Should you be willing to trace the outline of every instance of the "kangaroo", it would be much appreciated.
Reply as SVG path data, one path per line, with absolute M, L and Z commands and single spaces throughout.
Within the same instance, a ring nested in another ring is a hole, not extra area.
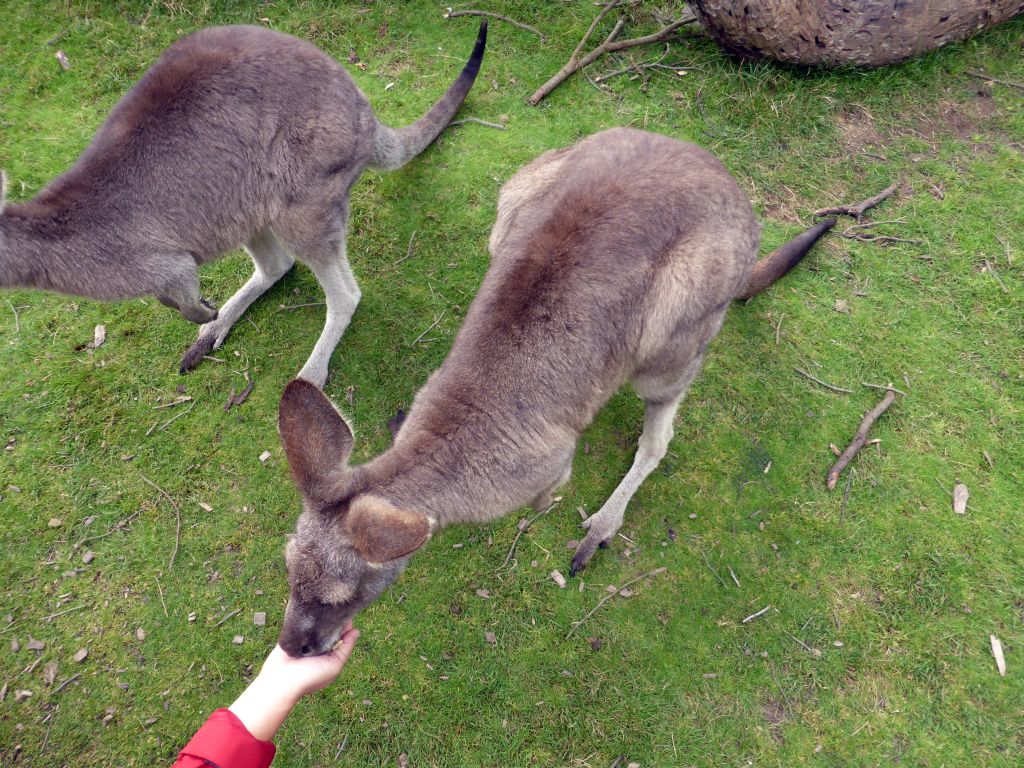
M 747 196 L 715 157 L 696 146 L 649 132 L 620 128 L 597 133 L 569 148 L 550 151 L 520 170 L 502 187 L 490 242 L 491 264 L 447 358 L 417 395 L 389 450 L 360 467 L 348 465 L 354 434 L 321 390 L 300 379 L 288 383 L 280 403 L 278 432 L 305 508 L 285 552 L 291 591 L 279 644 L 292 656 L 319 654 L 333 646 L 346 620 L 375 599 L 437 528 L 456 523 L 489 521 L 524 505 L 545 509 L 557 487 L 568 479 L 579 436 L 617 389 L 628 381 L 645 403 L 644 426 L 633 465 L 603 507 L 583 523 L 587 531 L 571 563 L 574 576 L 619 529 L 627 502 L 665 454 L 673 431 L 673 417 L 733 299 L 752 297 L 787 272 L 836 221 L 825 220 L 756 263 L 760 230 Z
M 326 293 L 326 326 L 299 376 L 324 386 L 329 359 L 349 323 L 361 295 L 345 255 L 350 189 L 364 168 L 397 169 L 423 151 L 449 123 L 474 83 L 486 47 L 487 23 L 483 21 L 469 61 L 441 99 L 419 121 L 397 131 L 377 121 L 368 101 L 342 66 L 311 43 L 264 28 L 245 26 L 207 28 L 176 41 L 121 99 L 75 164 L 29 202 L 6 205 L 0 193 L 0 287 L 32 287 L 102 300 L 116 300 L 151 294 L 202 328 L 180 363 L 182 374 L 195 367 L 210 350 L 220 347 L 245 309 L 299 261 L 310 267 Z M 253 276 L 218 311 L 201 296 L 196 268 L 243 244 L 255 264 Z

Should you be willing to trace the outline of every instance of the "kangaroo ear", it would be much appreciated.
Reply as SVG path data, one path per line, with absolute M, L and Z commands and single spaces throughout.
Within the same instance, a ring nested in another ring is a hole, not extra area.
M 396 507 L 385 499 L 372 495 L 362 495 L 354 499 L 345 518 L 345 529 L 355 549 L 369 562 L 382 563 L 410 554 L 425 544 L 431 534 L 431 525 L 426 515 Z
M 281 398 L 278 423 L 280 438 L 296 484 L 304 496 L 328 501 L 330 493 L 338 484 L 339 472 L 343 472 L 352 449 L 354 439 L 352 429 L 321 390 L 311 383 L 302 379 L 295 379 L 288 384 Z

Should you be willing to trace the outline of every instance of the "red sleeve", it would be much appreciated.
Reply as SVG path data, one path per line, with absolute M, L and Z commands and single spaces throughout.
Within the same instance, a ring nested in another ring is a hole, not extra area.
M 275 754 L 275 746 L 270 742 L 261 741 L 252 736 L 238 718 L 229 709 L 218 709 L 209 718 L 180 753 L 177 761 L 172 768 L 205 768 L 212 765 L 218 768 L 269 768 Z

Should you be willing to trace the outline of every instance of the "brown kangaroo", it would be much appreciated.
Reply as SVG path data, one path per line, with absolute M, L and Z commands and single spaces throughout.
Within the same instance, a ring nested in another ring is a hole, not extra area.
M 290 382 L 280 403 L 279 430 L 292 473 L 306 504 L 286 553 L 291 590 L 280 643 L 292 656 L 321 653 L 333 646 L 345 621 L 377 597 L 436 528 L 455 523 L 489 521 L 528 503 L 539 509 L 549 505 L 554 489 L 569 478 L 578 438 L 612 394 L 628 381 L 646 404 L 644 426 L 633 466 L 601 509 L 583 523 L 587 530 L 570 566 L 575 575 L 619 529 L 627 502 L 668 450 L 676 409 L 699 369 L 707 345 L 716 334 L 733 299 L 754 296 L 795 265 L 835 220 L 824 221 L 758 262 L 759 227 L 748 198 L 717 159 L 696 146 L 656 134 L 621 128 L 598 133 L 569 148 L 548 152 L 519 171 L 501 190 L 496 221 L 490 239 L 491 265 L 445 362 L 419 392 L 390 449 L 361 467 L 347 464 L 354 438 L 349 427 L 320 390 L 301 379 Z
M 487 24 L 482 23 L 473 53 L 458 78 L 424 117 L 399 131 L 378 123 L 367 100 L 341 65 L 310 43 L 265 28 L 241 26 L 208 28 L 176 41 L 118 103 L 76 163 L 29 202 L 5 206 L 0 192 L 0 287 L 33 287 L 103 300 L 115 300 L 151 294 L 203 327 L 180 363 L 182 373 L 196 366 L 211 349 L 219 347 L 247 307 L 287 272 L 297 259 L 308 265 L 326 292 L 326 324 L 301 376 L 322 386 L 328 374 L 328 361 L 355 311 L 361 295 L 345 255 L 349 191 L 364 168 L 397 169 L 424 150 L 451 120 L 474 83 L 485 49 Z M 200 295 L 197 268 L 244 243 L 255 264 L 254 274 L 219 312 Z

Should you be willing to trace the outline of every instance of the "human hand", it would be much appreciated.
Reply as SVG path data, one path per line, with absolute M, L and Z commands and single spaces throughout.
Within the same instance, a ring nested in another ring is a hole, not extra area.
M 324 688 L 336 679 L 350 656 L 360 632 L 353 627 L 350 619 L 343 630 L 340 640 L 331 651 L 317 656 L 299 657 L 291 657 L 278 645 L 271 651 L 258 675 L 283 693 L 292 693 L 296 700 L 300 697 Z
M 278 644 L 270 653 L 258 675 L 229 708 L 254 737 L 262 741 L 270 741 L 301 696 L 324 688 L 337 678 L 352 652 L 359 634 L 348 621 L 339 642 L 330 652 L 321 655 L 297 658 L 289 656 Z

